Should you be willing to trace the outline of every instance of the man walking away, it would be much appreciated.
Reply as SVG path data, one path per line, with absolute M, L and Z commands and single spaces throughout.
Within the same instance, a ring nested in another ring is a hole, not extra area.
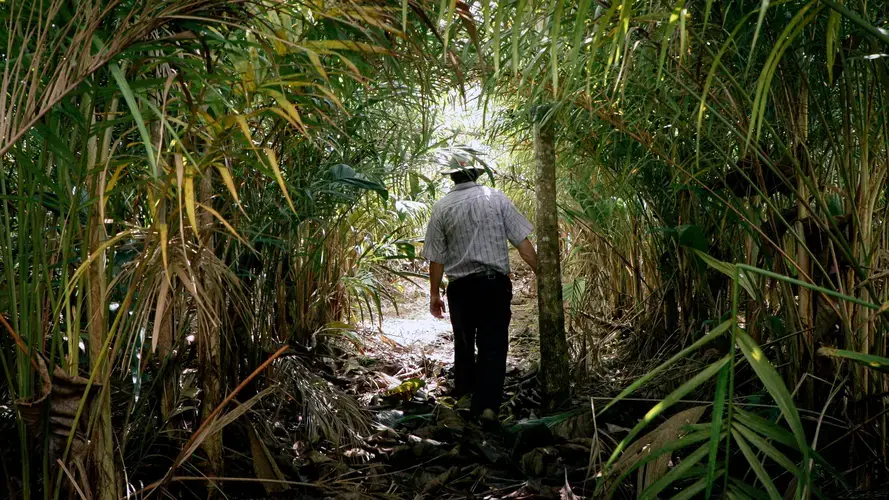
M 536 252 L 528 236 L 534 227 L 501 191 L 475 183 L 483 170 L 469 165 L 469 158 L 458 153 L 451 157 L 448 168 L 442 175 L 449 175 L 454 183 L 453 189 L 434 205 L 426 233 L 423 254 L 430 263 L 430 313 L 441 319 L 446 308 L 439 292 L 444 272 L 449 278 L 447 296 L 454 336 L 455 398 L 472 393 L 471 415 L 480 417 L 486 425 L 494 425 L 500 407 L 505 376 L 508 345 L 508 328 L 511 316 L 512 285 L 509 276 L 508 241 L 518 249 L 522 258 L 536 274 L 537 268 Z

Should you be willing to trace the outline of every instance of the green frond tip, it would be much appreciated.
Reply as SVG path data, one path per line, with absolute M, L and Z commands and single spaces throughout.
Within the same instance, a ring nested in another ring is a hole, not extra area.
M 884 373 L 889 373 L 889 358 L 852 351 L 838 349 L 831 347 L 822 347 L 816 352 L 822 356 L 844 359 L 848 360 L 874 370 Z

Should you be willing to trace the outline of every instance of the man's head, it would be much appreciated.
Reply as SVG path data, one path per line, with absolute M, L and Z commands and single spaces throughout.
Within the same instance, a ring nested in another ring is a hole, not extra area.
M 475 182 L 479 177 L 482 171 L 481 168 L 471 165 L 471 159 L 467 154 L 460 152 L 455 152 L 449 157 L 448 169 L 442 172 L 442 175 L 448 175 L 455 184 L 459 184 L 467 182 Z

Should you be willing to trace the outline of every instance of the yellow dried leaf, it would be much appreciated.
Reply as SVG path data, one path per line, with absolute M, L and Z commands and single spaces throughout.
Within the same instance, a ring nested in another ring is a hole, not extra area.
M 232 176 L 228 168 L 224 165 L 220 163 L 216 163 L 215 165 L 226 187 L 242 212 L 243 214 L 244 210 L 240 202 L 236 187 Z
M 304 134 L 307 132 L 298 111 L 294 105 L 281 93 L 276 91 L 267 91 L 273 97 L 280 107 L 283 108 L 293 121 L 295 126 Z
M 307 54 L 311 63 L 312 63 L 316 70 L 322 78 L 326 81 L 328 81 L 328 75 L 321 62 L 318 53 L 311 51 L 307 51 Z
M 163 322 L 163 318 L 166 308 L 166 303 L 170 287 L 170 283 L 165 274 L 165 279 L 162 280 L 158 296 L 154 319 L 154 323 L 151 342 L 151 353 L 155 353 L 158 344 L 160 329 Z
M 107 196 L 113 189 L 118 181 L 123 171 L 127 166 L 127 164 L 122 164 L 116 169 L 112 175 L 111 179 L 107 183 L 104 192 Z
M 276 156 L 273 150 L 269 148 L 264 148 L 269 161 L 270 167 L 271 167 L 284 196 L 293 212 L 296 213 L 295 207 L 289 194 L 281 171 L 278 164 Z
M 168 226 L 166 222 L 159 223 L 159 234 L 162 256 L 163 265 L 167 276 L 169 276 L 168 244 Z
M 322 51 L 327 50 L 350 50 L 362 52 L 381 54 L 389 54 L 388 50 L 382 47 L 362 42 L 339 40 L 319 40 L 307 42 L 305 45 L 309 48 L 317 49 Z
M 184 181 L 184 192 L 186 213 L 193 230 L 199 237 L 199 228 L 197 222 L 195 205 L 194 178 L 190 171 L 186 175 Z

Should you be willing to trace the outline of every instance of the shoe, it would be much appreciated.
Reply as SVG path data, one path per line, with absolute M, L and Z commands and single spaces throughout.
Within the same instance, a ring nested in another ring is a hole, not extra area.
M 479 417 L 479 420 L 483 428 L 487 430 L 492 430 L 496 429 L 499 425 L 498 419 L 496 414 L 493 409 L 487 408 L 489 409 L 485 409 Z

